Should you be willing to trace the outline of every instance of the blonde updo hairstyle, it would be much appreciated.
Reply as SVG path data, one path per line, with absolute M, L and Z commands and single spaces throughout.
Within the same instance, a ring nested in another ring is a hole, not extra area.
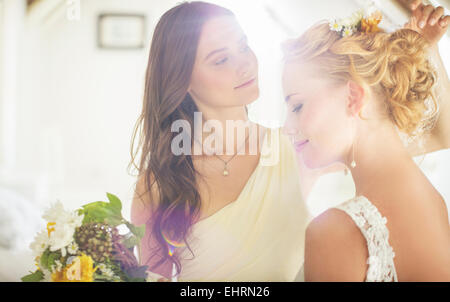
M 358 32 L 346 37 L 341 37 L 338 32 L 330 30 L 328 23 L 321 22 L 308 30 L 297 39 L 286 41 L 283 46 L 285 65 L 292 60 L 301 60 L 301 62 L 311 62 L 331 78 L 345 84 L 350 79 L 355 81 L 363 87 L 368 87 L 383 100 L 382 104 L 386 114 L 400 131 L 411 137 L 416 136 L 433 126 L 438 109 L 436 100 L 432 92 L 432 88 L 436 80 L 435 72 L 427 58 L 426 52 L 428 45 L 426 40 L 417 32 L 407 29 L 400 29 L 392 33 L 382 31 L 375 33 L 364 33 Z

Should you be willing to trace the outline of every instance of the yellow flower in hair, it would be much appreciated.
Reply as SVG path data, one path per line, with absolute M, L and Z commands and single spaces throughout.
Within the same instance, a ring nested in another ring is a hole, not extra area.
M 363 18 L 361 21 L 361 27 L 360 31 L 366 33 L 375 33 L 380 31 L 380 29 L 378 25 L 381 21 L 382 17 L 381 13 L 378 11 L 371 15 L 367 18 Z

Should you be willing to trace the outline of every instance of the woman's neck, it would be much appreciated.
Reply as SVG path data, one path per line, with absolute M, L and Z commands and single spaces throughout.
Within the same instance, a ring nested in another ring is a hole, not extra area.
M 407 151 L 394 127 L 386 126 L 388 127 L 378 127 L 360 134 L 355 141 L 354 159 L 356 164 L 355 168 L 351 168 L 357 196 L 362 195 L 370 199 L 381 193 L 383 187 L 392 180 L 400 173 L 408 172 L 417 167 Z M 347 164 L 349 167 L 352 160 L 352 150 L 350 150 Z
M 211 138 L 207 144 L 205 141 L 214 134 L 216 142 L 222 142 L 222 154 L 224 155 L 231 149 L 233 154 L 238 153 L 245 152 L 245 141 L 248 135 L 258 135 L 253 130 L 256 125 L 249 120 L 245 106 L 220 108 L 211 108 L 203 106 L 199 106 L 202 119 L 197 119 L 197 122 L 194 126 L 194 136 L 198 145 L 201 141 L 202 145 L 207 145 L 206 149 L 211 150 L 209 147 Z

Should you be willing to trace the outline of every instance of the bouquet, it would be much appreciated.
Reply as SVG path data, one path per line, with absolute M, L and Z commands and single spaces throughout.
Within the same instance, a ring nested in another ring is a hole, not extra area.
M 47 222 L 47 227 L 36 235 L 35 239 L 30 245 L 36 261 L 37 270 L 25 276 L 20 280 L 27 282 L 50 281 L 55 282 L 80 282 L 113 281 L 137 282 L 150 281 L 147 271 L 147 266 L 141 266 L 133 253 L 135 247 L 140 247 L 140 243 L 145 233 L 145 225 L 135 226 L 123 218 L 121 213 L 122 203 L 115 195 L 107 193 L 108 202 L 100 201 L 89 203 L 74 212 L 66 211 L 60 201 L 53 205 L 44 213 L 43 217 Z M 125 225 L 129 232 L 122 236 L 117 229 L 118 225 Z

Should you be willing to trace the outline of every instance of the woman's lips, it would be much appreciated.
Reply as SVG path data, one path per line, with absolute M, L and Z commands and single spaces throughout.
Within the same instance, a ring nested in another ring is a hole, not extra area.
M 255 78 L 254 78 L 234 88 L 237 89 L 247 87 L 253 84 L 255 80 Z
M 302 140 L 304 141 L 297 142 L 294 144 L 295 146 L 296 151 L 299 152 L 304 148 L 309 141 L 310 140 Z

